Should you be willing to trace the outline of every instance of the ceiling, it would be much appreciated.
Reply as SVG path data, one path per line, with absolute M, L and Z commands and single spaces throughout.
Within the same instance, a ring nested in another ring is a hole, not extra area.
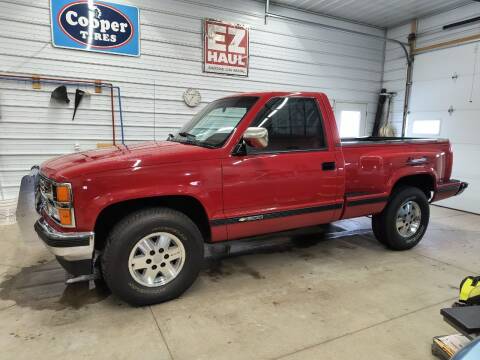
M 407 22 L 412 19 L 450 10 L 463 5 L 474 2 L 474 0 L 466 1 L 468 0 L 272 0 L 272 2 L 314 12 L 359 22 L 385 28 L 395 26 Z

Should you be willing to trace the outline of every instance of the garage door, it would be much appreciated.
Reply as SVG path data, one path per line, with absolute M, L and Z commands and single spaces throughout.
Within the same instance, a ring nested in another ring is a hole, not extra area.
M 466 181 L 470 183 L 470 188 L 460 196 L 445 200 L 438 204 L 461 210 L 480 213 L 480 84 L 479 43 L 460 46 L 419 55 L 415 59 L 411 104 L 408 122 L 407 135 L 414 136 L 444 137 L 450 139 L 454 153 L 454 163 L 452 177 Z

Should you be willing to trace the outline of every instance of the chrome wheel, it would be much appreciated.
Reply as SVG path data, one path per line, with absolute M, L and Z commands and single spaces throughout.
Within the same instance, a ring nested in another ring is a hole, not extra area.
M 405 238 L 408 238 L 415 234 L 419 230 L 421 222 L 421 211 L 420 207 L 417 202 L 410 200 L 401 205 L 397 213 L 396 222 L 396 228 L 399 235 Z
M 135 281 L 144 286 L 151 287 L 156 287 L 164 285 L 175 279 L 182 269 L 185 259 L 185 249 L 181 241 L 175 235 L 165 232 L 159 232 L 150 234 L 139 240 L 132 250 L 129 257 L 129 270 L 131 275 Z

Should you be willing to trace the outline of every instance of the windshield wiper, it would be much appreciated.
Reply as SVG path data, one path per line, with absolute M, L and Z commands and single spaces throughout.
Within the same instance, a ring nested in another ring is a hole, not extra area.
M 180 136 L 195 140 L 196 139 L 196 135 L 186 132 L 179 132 L 178 135 L 180 135 Z
M 175 140 L 184 144 L 194 145 L 209 148 L 215 148 L 217 147 L 213 144 L 207 143 L 196 139 L 196 135 L 186 132 L 181 132 L 177 134 L 182 137 L 186 138 L 186 140 L 180 141 L 179 139 Z M 174 137 L 173 139 L 172 137 L 171 141 L 175 141 Z

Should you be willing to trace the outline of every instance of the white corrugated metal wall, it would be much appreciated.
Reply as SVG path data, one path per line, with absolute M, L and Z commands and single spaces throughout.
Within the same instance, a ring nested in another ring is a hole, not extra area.
M 396 92 L 397 94 L 392 101 L 390 117 L 390 122 L 394 125 L 397 135 L 401 135 L 403 116 L 403 109 L 405 93 L 406 77 L 407 61 L 404 52 L 398 44 L 391 42 L 386 43 L 384 69 L 384 76 L 383 87 L 387 89 L 390 92 Z M 407 42 L 407 38 L 411 28 L 410 23 L 406 25 L 387 30 L 387 37 L 405 42 Z
M 442 26 L 451 23 L 471 18 L 480 15 L 480 4 L 471 4 L 456 9 L 433 16 L 418 20 L 418 33 L 417 46 L 418 48 L 471 35 L 478 34 L 478 24 L 470 25 L 447 31 L 442 31 Z M 401 134 L 401 128 L 403 117 L 403 108 L 405 92 L 406 76 L 406 60 L 403 52 L 399 45 L 389 42 L 386 46 L 384 72 L 384 86 L 389 91 L 394 91 L 398 93 L 392 107 L 391 119 L 397 130 L 397 134 Z M 387 37 L 407 42 L 408 35 L 411 31 L 411 23 L 387 30 Z M 413 83 L 415 87 L 416 79 L 413 78 Z
M 469 182 L 471 187 L 461 196 L 442 201 L 439 204 L 463 210 L 480 213 L 480 167 L 475 165 L 480 153 L 480 141 L 478 135 L 480 128 L 478 120 L 480 113 L 480 89 L 478 85 L 480 66 L 480 44 L 477 42 L 434 51 L 417 55 L 414 66 L 412 90 L 406 135 L 412 135 L 412 123 L 421 120 L 439 120 L 441 124 L 439 137 L 450 138 L 454 155 L 453 177 Z M 472 4 L 454 10 L 420 20 L 418 24 L 418 33 L 417 48 L 478 34 L 478 24 L 460 27 L 449 30 L 442 30 L 442 26 L 480 15 L 480 4 Z M 401 49 L 394 45 L 387 45 L 384 84 L 390 91 L 398 91 L 399 95 L 394 103 L 393 118 L 399 132 L 401 128 L 405 82 L 405 61 L 402 56 Z M 387 31 L 389 36 L 405 42 L 410 30 L 410 24 Z M 447 111 L 450 107 L 454 110 L 451 114 Z
M 165 0 L 127 1 L 140 8 L 142 56 L 137 58 L 60 49 L 51 47 L 49 4 L 48 0 L 19 0 L 15 1 L 0 1 L 0 71 L 110 81 L 122 88 L 126 142 L 161 139 L 188 120 L 200 108 L 190 109 L 182 102 L 182 94 L 187 87 L 199 88 L 203 104 L 234 92 L 261 90 L 295 90 L 326 91 L 332 100 L 368 103 L 369 121 L 373 118 L 382 77 L 383 41 L 372 38 L 319 28 L 313 26 L 271 19 L 264 25 L 264 4 L 256 1 L 187 0 L 183 1 Z M 111 113 L 108 93 L 93 95 L 81 104 L 74 122 L 71 120 L 73 101 L 67 107 L 50 104 L 50 93 L 54 86 L 42 86 L 42 90 L 32 90 L 30 83 L 0 81 L 0 200 L 17 196 L 20 179 L 33 165 L 53 156 L 75 151 L 75 146 L 82 150 L 96 147 L 97 143 L 111 140 Z M 203 74 L 202 69 L 202 51 L 201 20 L 206 17 L 251 25 L 251 49 L 249 78 L 238 78 Z M 303 12 L 272 6 L 271 10 L 286 15 L 363 31 L 384 36 L 384 30 L 321 17 Z M 75 87 L 69 86 L 72 100 Z

